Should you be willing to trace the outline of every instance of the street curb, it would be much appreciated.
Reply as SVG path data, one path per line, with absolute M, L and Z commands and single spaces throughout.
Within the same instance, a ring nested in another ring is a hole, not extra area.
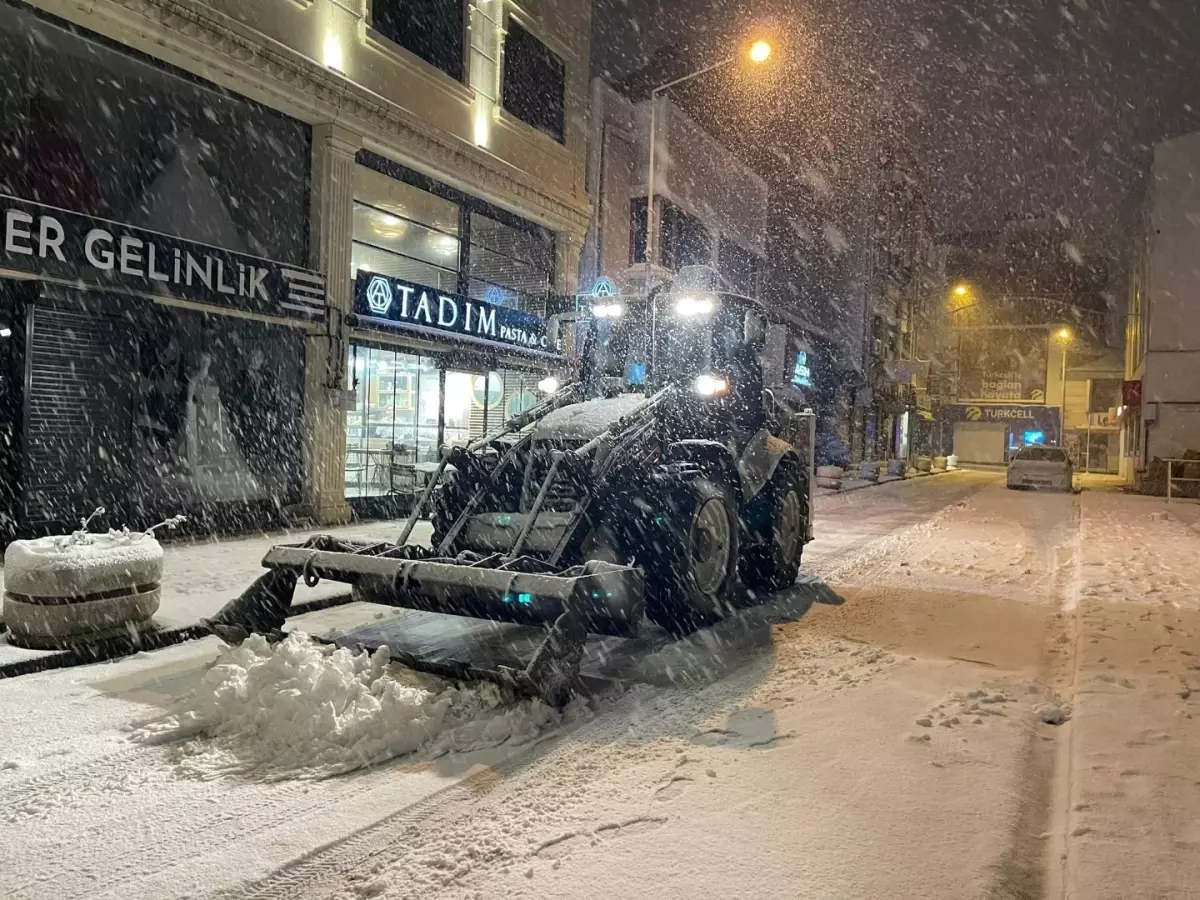
M 829 495 L 837 495 L 849 493 L 888 484 L 914 480 L 919 477 L 923 477 L 946 474 L 951 472 L 964 471 L 961 469 L 948 469 L 939 471 L 923 472 L 918 475 L 901 477 L 892 476 L 881 476 L 879 481 L 856 485 L 851 487 L 834 490 L 829 489 Z

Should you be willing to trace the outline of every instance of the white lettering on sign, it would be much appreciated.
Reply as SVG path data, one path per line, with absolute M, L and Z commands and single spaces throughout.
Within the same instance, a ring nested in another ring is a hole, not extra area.
M 20 243 L 32 241 L 32 233 L 30 227 L 34 220 L 32 216 L 20 210 L 11 209 L 6 212 L 5 221 L 5 238 L 4 247 L 7 252 L 25 255 L 33 255 L 34 251 L 31 243 Z
M 453 298 L 444 295 L 440 295 L 438 299 L 438 316 L 437 323 L 439 327 L 451 328 L 455 326 L 457 322 L 459 313 L 457 304 Z M 449 309 L 449 315 L 446 314 Z
M 424 319 L 425 324 L 432 325 L 433 321 L 429 297 L 426 291 L 422 291 L 413 317 L 417 319 Z
M 156 256 L 157 250 L 153 242 L 147 245 L 148 254 L 147 261 L 147 276 L 152 280 L 162 282 L 170 282 L 170 277 L 169 273 L 158 271 L 156 265 Z
M 489 308 L 483 307 L 478 311 L 476 333 L 485 335 L 495 338 L 497 333 L 496 324 L 496 312 L 494 308 Z
M 0 268 L 11 267 L 43 276 L 139 292 L 164 290 L 158 285 L 192 289 L 182 293 L 190 299 L 209 302 L 225 297 L 247 298 L 312 316 L 321 316 L 324 302 L 324 278 L 317 274 L 257 260 L 235 252 L 209 248 L 185 240 L 66 211 L 42 212 L 50 207 L 0 196 Z
M 58 220 L 50 216 L 41 216 L 39 220 L 38 239 L 38 254 L 40 258 L 46 258 L 48 251 L 52 252 L 60 262 L 67 262 L 61 248 L 65 238 L 63 226 Z
M 85 239 L 85 245 L 84 249 L 87 260 L 92 266 L 103 271 L 109 271 L 113 269 L 115 256 L 111 246 L 114 238 L 110 233 L 102 229 L 91 229 Z M 99 246 L 102 241 L 104 246 Z
M 119 269 L 122 274 L 133 275 L 143 275 L 142 271 L 139 267 L 142 262 L 141 251 L 143 244 L 141 240 L 128 236 L 122 236 L 119 241 L 120 251 Z

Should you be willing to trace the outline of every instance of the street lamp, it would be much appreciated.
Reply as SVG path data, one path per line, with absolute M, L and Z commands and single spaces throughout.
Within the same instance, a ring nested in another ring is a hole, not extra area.
M 656 119 L 658 95 L 683 83 L 726 66 L 737 61 L 739 57 L 735 55 L 673 80 L 653 89 L 650 94 L 650 105 L 651 109 L 647 196 L 647 233 L 645 255 L 648 293 L 652 264 L 655 257 L 656 229 L 656 219 L 654 212 L 656 161 Z M 747 51 L 747 58 L 756 65 L 766 62 L 773 53 L 772 45 L 767 41 L 761 39 L 754 42 Z
M 1074 337 L 1073 333 L 1069 327 L 1063 325 L 1055 333 L 1055 337 L 1062 345 L 1061 357 L 1062 356 L 1060 381 L 1061 387 L 1060 424 L 1059 447 L 1065 447 L 1066 441 L 1066 379 L 1068 348 Z

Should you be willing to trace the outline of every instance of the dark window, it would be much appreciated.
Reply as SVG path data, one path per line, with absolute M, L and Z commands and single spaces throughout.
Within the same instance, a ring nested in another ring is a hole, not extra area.
M 464 72 L 464 17 L 463 0 L 374 0 L 372 9 L 373 27 L 381 34 L 457 80 L 462 81 Z
M 536 38 L 518 24 L 510 20 L 504 46 L 503 107 L 517 118 L 562 143 L 564 139 L 564 114 L 565 68 L 563 61 Z
M 635 198 L 630 201 L 631 219 L 631 225 L 630 232 L 631 236 L 630 257 L 630 263 L 642 263 L 646 262 L 647 236 L 647 198 Z
M 1122 381 L 1118 379 L 1096 379 L 1091 382 L 1091 393 L 1089 405 L 1089 412 L 1096 413 L 1105 413 L 1110 409 L 1121 405 Z
M 706 228 L 700 220 L 667 202 L 664 206 L 662 217 L 661 257 L 663 265 L 676 271 L 685 266 L 707 264 L 711 262 L 712 254 L 712 240 Z
M 1067 462 L 1066 453 L 1061 449 L 1030 445 L 1023 448 L 1015 458 L 1020 461 L 1059 462 Z
M 719 243 L 718 268 L 721 274 L 730 284 L 735 291 L 750 297 L 757 297 L 760 259 L 752 253 L 726 238 L 722 238 Z

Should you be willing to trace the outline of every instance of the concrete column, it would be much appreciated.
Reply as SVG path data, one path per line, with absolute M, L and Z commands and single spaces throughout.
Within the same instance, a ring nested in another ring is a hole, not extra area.
M 361 137 L 339 126 L 330 124 L 313 127 L 313 149 L 311 227 L 311 265 L 326 275 L 329 307 L 328 327 L 308 338 L 306 362 L 305 430 L 306 501 L 315 522 L 320 525 L 342 524 L 351 520 L 351 510 L 345 499 L 344 478 L 346 452 L 345 413 L 337 408 L 335 391 L 345 388 L 348 336 L 343 322 L 352 309 L 351 255 L 355 154 L 361 145 Z
M 555 242 L 556 257 L 555 264 L 556 280 L 555 289 L 560 294 L 575 294 L 579 289 L 581 255 L 585 236 L 567 232 L 557 232 Z

